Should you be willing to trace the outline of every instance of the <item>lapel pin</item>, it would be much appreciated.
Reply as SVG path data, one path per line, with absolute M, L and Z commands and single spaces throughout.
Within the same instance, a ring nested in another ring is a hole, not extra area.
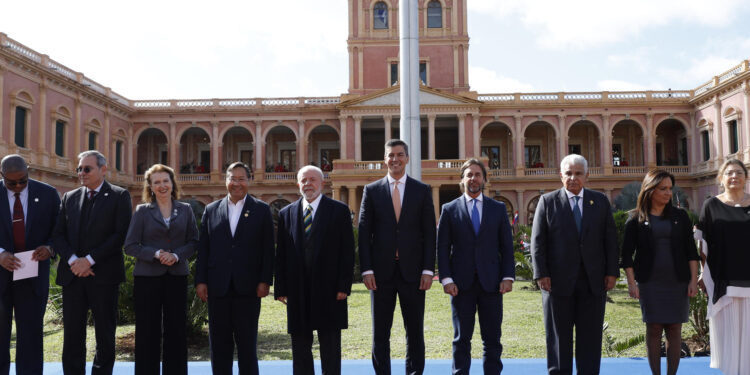
M 36 198 L 35 197 L 34 202 L 38 202 L 37 203 L 40 201 L 38 200 L 40 199 Z
M 108 193 L 104 193 L 104 196 L 107 197 L 108 195 Z
M 648 226 L 650 224 L 648 223 L 650 222 L 646 221 L 645 220 L 644 225 Z
M 590 205 L 593 205 L 594 203 L 594 201 L 592 200 L 590 200 Z
M 249 211 L 246 211 L 244 214 L 245 217 L 248 217 L 249 215 Z

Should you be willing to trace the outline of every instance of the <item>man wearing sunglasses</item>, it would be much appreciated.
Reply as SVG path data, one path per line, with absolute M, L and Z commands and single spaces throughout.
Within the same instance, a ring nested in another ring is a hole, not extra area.
M 20 155 L 7 155 L 0 162 L 0 173 L 3 179 L 0 183 L 0 372 L 5 375 L 9 373 L 12 318 L 15 314 L 16 328 L 16 374 L 42 374 L 43 364 L 43 320 L 48 296 L 50 257 L 55 255 L 49 243 L 59 209 L 60 199 L 54 187 L 29 178 L 28 166 Z M 13 272 L 22 267 L 38 267 L 38 276 L 13 281 Z M 33 250 L 32 262 L 24 265 L 14 254 Z
M 79 154 L 78 176 L 82 186 L 64 194 L 53 238 L 54 249 L 60 256 L 56 283 L 63 287 L 63 310 L 64 340 L 62 358 L 64 374 L 85 374 L 86 352 L 86 327 L 88 310 L 92 310 L 96 339 L 96 353 L 91 374 L 111 374 L 115 359 L 115 337 L 119 284 L 125 280 L 122 246 L 128 229 L 132 211 L 132 202 L 128 191 L 105 181 L 107 167 L 105 158 L 100 152 L 91 150 Z

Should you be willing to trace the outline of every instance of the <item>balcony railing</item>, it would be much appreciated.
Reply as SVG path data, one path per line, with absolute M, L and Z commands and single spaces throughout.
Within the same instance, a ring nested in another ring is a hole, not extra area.
M 527 176 L 552 176 L 559 175 L 560 171 L 558 167 L 554 167 L 552 168 L 528 168 L 524 170 L 524 175 Z
M 502 177 L 515 176 L 515 170 L 511 168 L 506 168 L 504 169 L 490 169 L 488 172 L 490 178 L 495 177 Z
M 693 96 L 693 92 L 689 90 L 668 90 L 664 91 L 652 91 L 604 92 L 569 92 L 547 93 L 536 93 L 532 94 L 524 93 L 509 93 L 483 94 L 478 96 L 478 100 L 488 103 L 496 104 L 519 105 L 524 105 L 532 103 L 561 104 L 575 104 L 584 102 L 599 103 L 615 103 L 632 102 L 655 101 L 671 101 L 683 103 L 687 103 Z M 734 74 L 739 74 L 740 70 Z
M 689 172 L 689 167 L 687 166 L 658 166 L 657 168 L 665 170 L 675 175 L 679 175 L 688 174 Z
M 620 166 L 614 166 L 613 169 L 613 175 L 629 175 L 633 174 L 640 175 L 644 175 L 647 171 L 647 167 L 643 166 L 626 166 L 628 167 Z
M 209 182 L 210 180 L 210 174 L 178 174 L 177 177 L 178 182 Z
M 296 181 L 296 177 L 297 173 L 295 172 L 268 172 L 264 174 L 264 180 L 283 181 Z

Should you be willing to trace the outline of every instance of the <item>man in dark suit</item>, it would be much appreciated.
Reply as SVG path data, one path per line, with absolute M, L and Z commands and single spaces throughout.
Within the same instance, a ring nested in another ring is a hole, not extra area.
M 56 282 L 63 287 L 63 310 L 64 340 L 62 357 L 63 369 L 66 374 L 84 374 L 86 352 L 85 341 L 88 309 L 92 310 L 96 339 L 96 351 L 91 374 L 111 374 L 115 359 L 115 338 L 119 285 L 125 278 L 122 246 L 127 232 L 132 212 L 132 201 L 128 191 L 105 181 L 107 167 L 105 158 L 100 152 L 91 150 L 79 154 L 78 175 L 82 186 L 63 195 L 60 211 L 53 235 L 53 248 L 60 256 Z
M 397 295 L 399 300 L 404 321 L 407 343 L 406 374 L 423 374 L 425 353 L 423 328 L 425 299 L 425 291 L 431 287 L 435 263 L 435 237 L 436 233 L 434 209 L 430 187 L 406 175 L 405 168 L 409 160 L 408 145 L 401 140 L 389 140 L 385 146 L 385 162 L 388 168 L 388 175 L 382 179 L 365 186 L 359 215 L 359 243 L 360 261 L 364 284 L 371 292 L 371 303 L 373 322 L 373 336 L 372 359 L 376 374 L 390 374 L 390 336 Z
M 461 167 L 461 186 L 464 194 L 443 206 L 439 221 L 437 238 L 439 274 L 446 293 L 450 295 L 454 330 L 453 351 L 453 374 L 469 375 L 471 361 L 471 340 L 474 328 L 475 316 L 478 312 L 483 348 L 483 364 L 484 374 L 500 374 L 503 367 L 500 357 L 502 352 L 501 337 L 502 309 L 502 295 L 511 291 L 515 273 L 515 263 L 513 255 L 513 239 L 505 205 L 482 194 L 486 180 L 486 168 L 478 159 L 469 159 Z
M 43 319 L 48 298 L 50 257 L 54 255 L 51 245 L 51 236 L 59 210 L 60 200 L 58 193 L 53 187 L 38 181 L 29 179 L 27 164 L 20 155 L 7 155 L 0 163 L 0 169 L 3 179 L 0 183 L 0 263 L 0 335 L 0 374 L 9 374 L 12 319 L 15 313 L 16 329 L 16 374 L 42 374 L 43 366 Z M 33 263 L 23 265 L 24 267 L 38 267 L 38 276 L 14 281 L 13 276 L 14 271 L 22 267 L 21 261 L 13 254 L 33 250 L 32 257 Z
M 322 195 L 323 171 L 314 166 L 305 166 L 299 170 L 297 179 L 302 198 L 282 209 L 279 214 L 274 297 L 287 305 L 288 330 L 292 339 L 293 371 L 295 375 L 314 374 L 312 350 L 313 330 L 317 330 L 320 346 L 322 373 L 328 375 L 341 374 L 341 329 L 348 328 L 347 297 L 351 291 L 354 256 L 354 241 L 349 206 Z
M 612 289 L 619 274 L 616 232 L 609 201 L 603 194 L 584 188 L 588 175 L 586 160 L 581 155 L 571 154 L 562 159 L 560 176 L 564 187 L 559 190 L 543 195 L 539 201 L 534 217 L 531 244 L 534 278 L 542 290 L 542 297 L 546 334 L 548 370 L 550 374 L 572 374 L 573 330 L 575 326 L 576 345 L 575 349 L 577 374 L 598 374 L 600 366 L 602 331 L 605 308 L 606 291 Z
M 274 241 L 272 216 L 268 205 L 248 195 L 250 174 L 249 167 L 238 161 L 228 167 L 226 174 L 227 197 L 209 204 L 202 217 L 195 279 L 197 296 L 208 303 L 211 365 L 213 374 L 232 374 L 233 356 L 236 342 L 240 374 L 258 374 L 257 347 L 258 320 L 261 306 L 260 299 L 268 295 L 273 275 Z

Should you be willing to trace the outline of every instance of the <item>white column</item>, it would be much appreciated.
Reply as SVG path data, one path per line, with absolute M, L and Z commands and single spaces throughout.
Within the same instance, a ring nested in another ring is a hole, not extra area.
M 392 121 L 392 116 L 390 115 L 385 115 L 384 117 L 383 115 L 384 125 L 384 137 L 385 139 L 383 143 L 384 143 L 392 139 L 392 131 L 391 127 Z
M 362 120 L 361 116 L 354 116 L 355 133 L 354 136 L 355 160 L 360 161 L 362 160 L 361 151 L 361 120 Z
M 519 115 L 514 116 L 515 124 L 513 133 L 514 151 L 514 163 L 516 170 L 516 175 L 523 175 L 524 163 L 524 136 L 522 133 L 522 117 L 523 116 Z
M 428 114 L 428 160 L 435 160 L 435 128 L 436 114 Z
M 180 172 L 179 164 L 180 162 L 178 153 L 179 151 L 179 144 L 180 140 L 176 138 L 176 123 L 173 121 L 169 121 L 169 132 L 168 136 L 169 148 L 169 160 L 168 160 L 170 167 L 178 173 Z
M 465 140 L 465 120 L 466 114 L 458 114 L 458 141 L 459 159 L 466 159 Z
M 716 147 L 717 147 L 717 152 L 714 159 L 716 160 L 716 167 L 718 168 L 719 164 L 723 161 L 724 157 L 723 143 L 725 126 L 724 125 L 721 110 L 722 112 L 722 104 L 720 98 L 717 96 L 714 100 L 715 119 L 714 128 L 713 126 L 714 131 Z
M 656 166 L 655 145 L 655 131 L 653 123 L 653 114 L 650 113 L 646 115 L 647 121 L 647 136 L 646 140 L 647 142 L 646 151 L 647 157 L 645 165 L 650 169 Z
M 746 81 L 743 85 L 743 90 L 744 96 L 742 118 L 738 120 L 738 126 L 741 130 L 744 136 L 744 153 L 744 160 L 746 163 L 750 161 L 750 113 L 747 111 L 750 111 L 750 81 Z M 2 82 L 0 77 L 0 84 Z M 742 126 L 739 124 L 742 123 Z
M 610 114 L 602 114 L 602 127 L 600 135 L 601 146 L 600 157 L 602 162 L 602 166 L 607 170 L 612 168 L 612 139 L 610 127 Z
M 568 135 L 565 129 L 565 125 L 566 115 L 558 115 L 558 145 L 557 156 L 558 154 L 557 163 L 561 162 L 563 158 L 567 155 L 567 145 Z M 547 167 L 553 167 L 550 165 L 545 165 Z
M 521 224 L 525 224 L 527 219 L 526 216 L 526 211 L 524 207 L 523 206 L 523 195 L 524 191 L 522 190 L 516 190 L 516 211 L 518 211 L 519 215 L 519 220 L 518 220 Z
M 298 145 L 297 149 L 298 163 L 298 169 L 306 165 L 307 145 L 307 139 L 305 136 L 305 131 L 304 120 L 298 120 Z
M 479 113 L 474 113 L 476 114 L 472 114 L 472 118 L 473 122 L 472 124 L 473 146 L 473 157 L 480 158 L 480 146 L 479 123 Z
M 262 139 L 261 128 L 261 121 L 255 122 L 255 133 L 253 141 L 253 146 L 255 154 L 255 171 L 265 171 L 265 167 L 263 164 L 263 150 L 262 144 L 264 143 Z
M 340 130 L 340 149 L 341 159 L 347 160 L 348 158 L 347 152 L 348 150 L 347 146 L 348 142 L 347 133 L 347 116 L 339 116 Z
M 210 123 L 211 127 L 211 163 L 211 169 L 210 173 L 219 173 L 219 148 L 222 142 L 218 139 L 219 135 L 219 125 L 218 121 L 213 121 Z

